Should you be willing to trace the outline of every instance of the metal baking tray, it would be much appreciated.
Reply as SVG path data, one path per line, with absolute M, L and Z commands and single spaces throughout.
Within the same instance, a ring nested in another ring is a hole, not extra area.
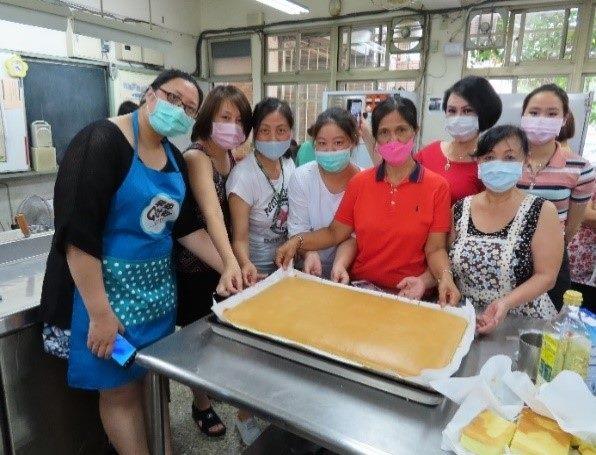
M 402 398 L 429 406 L 436 406 L 442 402 L 444 398 L 441 394 L 432 389 L 404 382 L 336 361 L 296 347 L 283 344 L 271 339 L 239 329 L 219 320 L 216 315 L 212 314 L 207 318 L 214 333 L 241 343 L 305 365 L 385 392 Z

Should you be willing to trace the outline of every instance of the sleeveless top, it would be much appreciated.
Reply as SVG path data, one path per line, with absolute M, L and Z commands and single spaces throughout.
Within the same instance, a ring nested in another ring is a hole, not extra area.
M 493 233 L 483 233 L 474 226 L 470 209 L 472 196 L 468 196 L 454 206 L 454 218 L 456 237 L 449 253 L 457 285 L 464 297 L 470 300 L 477 310 L 482 310 L 493 301 L 506 295 L 529 279 L 534 273 L 531 242 L 536 229 L 540 213 L 544 200 L 528 194 L 522 202 L 513 220 L 500 231 Z M 539 318 L 550 318 L 558 313 L 546 292 L 532 301 L 513 309 L 509 313 Z
M 176 266 L 179 271 L 187 273 L 205 272 L 213 269 L 202 261 L 185 248 L 180 245 L 176 249 Z M 230 236 L 231 220 L 228 201 L 226 195 L 226 182 L 229 175 L 221 175 L 217 170 L 212 162 L 213 180 L 217 195 L 218 200 L 223 213 L 225 225 L 228 232 L 228 236 Z M 184 153 L 190 150 L 198 150 L 206 154 L 204 146 L 197 142 L 193 142 Z M 198 204 L 195 201 L 195 212 L 202 225 L 206 226 L 205 220 Z M 230 163 L 230 172 L 236 163 L 236 161 L 229 149 L 227 152 Z

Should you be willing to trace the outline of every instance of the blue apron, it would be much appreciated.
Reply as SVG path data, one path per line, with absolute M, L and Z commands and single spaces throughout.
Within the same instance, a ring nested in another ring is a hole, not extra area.
M 112 200 L 103 236 L 103 252 L 102 265 L 104 285 L 112 310 L 125 328 L 124 337 L 138 350 L 174 332 L 176 309 L 176 289 L 171 256 L 173 243 L 172 236 L 172 227 L 179 214 L 186 191 L 185 184 L 168 141 L 164 141 L 164 147 L 169 161 L 175 169 L 171 172 L 156 171 L 145 166 L 138 156 L 138 111 L 132 115 L 134 139 L 134 153 L 131 166 L 127 175 Z M 108 389 L 121 386 L 141 378 L 147 372 L 136 364 L 126 370 L 113 361 L 97 358 L 87 347 L 89 314 L 76 287 L 74 291 L 68 376 L 68 384 L 73 387 L 87 389 Z

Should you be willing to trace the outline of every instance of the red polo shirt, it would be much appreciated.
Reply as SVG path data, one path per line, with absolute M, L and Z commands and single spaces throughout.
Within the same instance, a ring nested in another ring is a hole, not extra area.
M 451 199 L 449 185 L 444 178 L 417 163 L 411 175 L 396 187 L 385 181 L 385 171 L 384 164 L 361 172 L 351 178 L 334 219 L 353 228 L 357 241 L 357 255 L 351 269 L 352 280 L 366 280 L 386 289 L 393 289 L 404 277 L 421 275 L 426 269 L 425 246 L 429 234 L 434 232 L 449 233 L 451 220 L 450 203 Z

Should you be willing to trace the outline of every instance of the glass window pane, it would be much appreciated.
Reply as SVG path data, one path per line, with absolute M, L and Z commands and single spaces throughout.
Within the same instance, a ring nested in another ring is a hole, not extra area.
M 468 42 L 475 48 L 483 49 L 496 48 L 502 49 L 505 44 L 507 30 L 506 25 L 507 16 L 503 17 L 499 11 L 484 11 L 477 14 L 471 18 L 468 31 Z
M 491 84 L 497 93 L 508 94 L 513 92 L 513 79 L 509 78 L 510 79 L 498 79 L 488 79 Z
M 371 91 L 375 89 L 375 85 L 374 81 L 353 81 L 351 82 L 340 82 L 338 85 L 338 90 L 351 91 Z
M 329 70 L 330 66 L 330 33 L 303 33 L 300 37 L 299 59 L 300 63 L 299 68 L 300 71 Z
M 323 92 L 327 90 L 327 83 L 310 83 L 308 84 L 300 84 L 268 85 L 266 88 L 267 96 L 271 96 L 286 100 L 290 105 L 293 111 L 295 119 L 295 139 L 299 144 L 308 138 L 307 130 L 309 126 L 315 122 L 317 115 L 322 111 L 322 104 Z
M 384 25 L 348 28 L 342 30 L 342 42 L 340 52 L 340 69 L 343 70 L 365 68 L 375 68 L 384 67 L 386 62 L 387 34 L 387 27 Z M 350 38 L 350 45 L 348 48 L 348 35 Z
M 385 91 L 397 90 L 410 91 L 415 91 L 416 87 L 416 81 L 412 80 L 400 80 L 396 81 L 378 81 L 378 90 Z
M 389 70 L 404 70 L 419 69 L 421 56 L 420 52 L 414 52 L 402 53 L 409 51 L 420 50 L 421 40 L 423 36 L 423 23 L 421 19 L 415 18 L 401 20 L 394 28 L 392 43 L 390 44 L 389 65 Z M 401 51 L 397 54 L 396 50 Z
M 518 61 L 518 52 L 520 55 L 519 60 L 522 61 L 560 59 L 561 46 L 563 39 L 565 39 L 566 49 L 565 58 L 570 58 L 573 51 L 573 43 L 564 34 L 564 27 L 566 14 L 566 10 L 553 10 L 547 11 L 529 12 L 525 14 L 525 23 L 522 36 L 521 26 L 523 13 L 515 15 L 514 30 L 514 45 L 512 51 L 512 61 Z M 571 35 L 574 33 L 577 23 L 577 8 L 573 8 L 570 12 L 569 22 Z
M 249 75 L 252 73 L 251 60 L 251 44 L 250 39 L 214 42 L 211 43 L 212 70 L 214 76 L 231 75 Z
M 296 34 L 290 34 L 288 35 L 275 35 L 267 37 L 267 69 L 269 73 L 287 72 L 296 70 L 295 57 L 296 40 L 297 36 Z
M 298 71 L 328 71 L 330 67 L 330 33 L 326 32 L 304 33 L 297 32 L 295 33 L 280 35 L 271 35 L 267 36 L 267 71 L 270 73 L 293 72 Z
M 488 49 L 484 50 L 475 50 L 467 52 L 467 68 L 479 68 L 502 67 L 504 63 L 504 57 L 505 53 L 504 49 Z
M 592 101 L 591 113 L 589 119 L 589 124 L 582 155 L 593 164 L 596 165 L 596 101 Z M 596 75 L 591 75 L 584 78 L 584 92 L 595 91 L 596 93 Z
M 517 83 L 517 93 L 528 93 L 542 85 L 549 83 L 555 83 L 565 90 L 567 87 L 567 76 L 546 76 L 544 77 L 540 77 L 518 78 Z

